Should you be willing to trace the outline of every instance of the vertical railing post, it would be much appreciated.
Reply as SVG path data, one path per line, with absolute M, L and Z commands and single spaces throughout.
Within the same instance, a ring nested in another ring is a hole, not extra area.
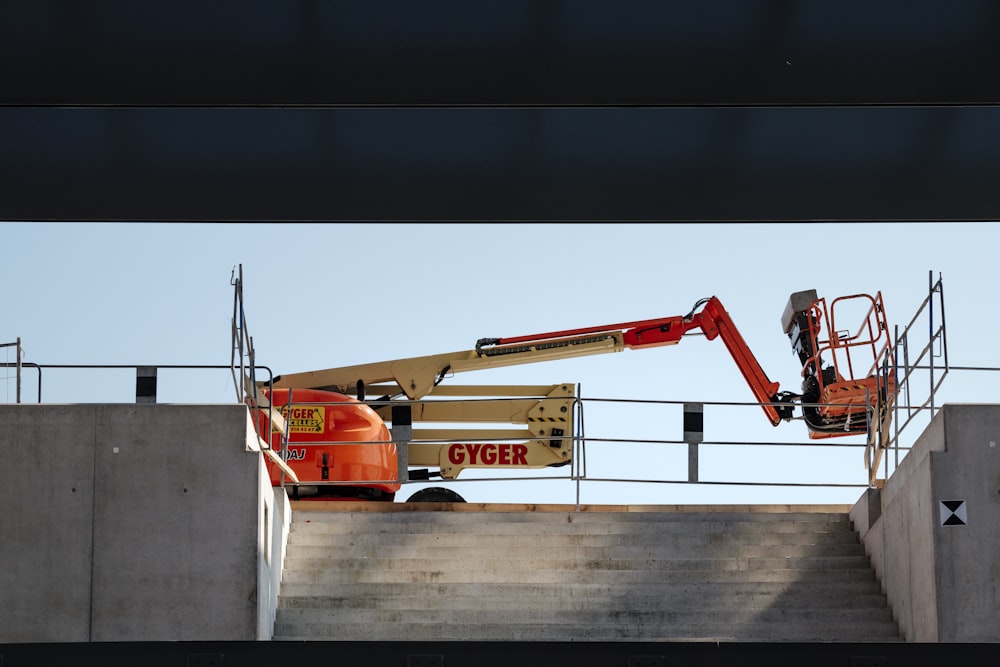
M 136 368 L 137 375 L 136 380 L 136 402 L 142 404 L 156 404 L 157 367 L 147 366 L 140 366 Z
M 21 404 L 21 395 L 22 379 L 21 375 L 22 371 L 21 359 L 22 357 L 21 338 L 17 336 L 16 343 L 16 403 Z
M 699 473 L 698 468 L 698 446 L 703 440 L 703 403 L 684 403 L 683 424 L 683 439 L 688 445 L 688 482 L 697 482 Z
M 399 482 L 404 484 L 409 481 L 408 470 L 408 445 L 412 438 L 412 412 L 410 403 L 403 405 L 392 405 L 392 421 L 391 436 L 397 447 L 398 467 L 397 477 Z

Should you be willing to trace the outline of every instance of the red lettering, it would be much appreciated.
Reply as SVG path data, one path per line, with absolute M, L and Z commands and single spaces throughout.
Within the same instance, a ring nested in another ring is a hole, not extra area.
M 528 465 L 526 459 L 527 449 L 527 445 L 523 444 L 513 444 L 513 465 Z
M 454 465 L 467 465 L 471 466 L 480 465 L 528 466 L 527 457 L 528 449 L 527 445 L 506 443 L 499 444 L 485 443 L 456 443 L 449 446 L 447 452 L 447 460 Z

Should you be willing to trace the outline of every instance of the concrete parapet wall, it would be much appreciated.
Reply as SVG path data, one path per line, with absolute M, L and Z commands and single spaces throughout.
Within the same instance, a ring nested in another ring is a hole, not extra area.
M 263 500 L 260 527 L 261 548 L 259 550 L 258 573 L 259 605 L 257 639 L 266 640 L 272 639 L 281 581 L 292 514 L 291 504 L 286 493 L 280 489 L 276 490 L 271 487 L 269 476 L 261 456 L 260 471 L 260 493 Z
M 258 601 L 260 581 L 259 567 L 264 536 L 260 454 L 251 447 L 247 409 L 241 405 L 41 405 L 0 405 L 0 452 L 6 465 L 0 496 L 3 539 L 0 543 L 0 589 L 3 593 L 3 611 L 0 615 L 0 642 L 93 642 L 257 639 L 262 624 Z
M 271 639 L 292 505 L 283 494 L 273 495 L 245 405 L 88 404 L 44 405 L 0 405 L 0 452 L 6 465 L 0 483 L 0 643 L 168 641 L 232 641 Z M 849 511 L 907 642 L 1000 642 L 1000 484 L 1000 405 L 945 405 L 881 490 L 871 490 Z M 628 507 L 627 512 L 663 511 L 664 507 Z M 795 506 L 773 506 L 771 512 L 795 512 Z M 707 508 L 684 506 L 673 510 L 694 513 Z M 520 505 L 516 510 L 531 513 L 540 508 Z
M 881 490 L 871 489 L 851 511 L 851 516 L 871 558 L 907 642 L 1000 642 L 1000 519 L 1000 405 L 944 405 Z

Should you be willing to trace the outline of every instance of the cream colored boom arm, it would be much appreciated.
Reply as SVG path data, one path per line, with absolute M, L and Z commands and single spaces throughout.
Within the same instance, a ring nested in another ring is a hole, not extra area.
M 383 383 L 394 383 L 398 393 L 403 393 L 410 400 L 421 398 L 431 393 L 442 377 L 450 373 L 457 373 L 589 355 L 622 351 L 624 347 L 621 334 L 613 332 L 597 336 L 587 336 L 561 340 L 557 346 L 525 345 L 509 348 L 500 348 L 501 353 L 484 354 L 476 350 L 462 351 L 328 369 L 280 375 L 273 379 L 273 388 L 309 388 L 355 395 L 360 381 L 365 386 Z

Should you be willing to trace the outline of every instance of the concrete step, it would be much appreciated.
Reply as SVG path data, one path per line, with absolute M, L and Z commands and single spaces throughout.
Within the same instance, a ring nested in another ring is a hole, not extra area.
M 619 585 L 666 583 L 703 583 L 780 582 L 784 583 L 875 582 L 875 576 L 870 568 L 813 570 L 806 572 L 788 569 L 754 570 L 739 569 L 717 570 L 695 569 L 651 572 L 646 570 L 612 570 L 579 568 L 575 570 L 525 570 L 518 573 L 515 582 L 539 585 L 585 585 L 590 584 Z M 320 561 L 313 569 L 301 569 L 287 563 L 282 578 L 282 584 L 310 584 L 341 585 L 355 583 L 373 584 L 424 585 L 482 583 L 512 583 L 509 570 L 452 570 L 441 568 L 424 571 L 401 569 L 383 571 L 378 568 L 342 570 L 337 563 Z
M 713 551 L 705 549 L 706 557 L 616 558 L 606 557 L 577 559 L 566 553 L 546 557 L 538 554 L 530 558 L 511 558 L 502 553 L 477 554 L 464 557 L 451 555 L 442 557 L 396 558 L 390 557 L 330 559 L 320 557 L 306 558 L 290 555 L 286 557 L 285 568 L 326 572 L 335 564 L 335 570 L 346 577 L 362 573 L 385 573 L 389 577 L 393 571 L 414 572 L 507 572 L 516 573 L 546 571 L 558 578 L 570 580 L 581 571 L 638 571 L 652 573 L 675 571 L 738 571 L 742 572 L 788 570 L 803 572 L 822 570 L 868 570 L 870 563 L 865 555 L 839 556 L 792 556 L 758 557 L 748 556 L 716 557 Z
M 551 625 L 582 625 L 587 626 L 614 625 L 622 622 L 648 627 L 668 626 L 679 622 L 702 625 L 746 624 L 753 622 L 782 623 L 882 623 L 891 621 L 891 614 L 884 608 L 837 609 L 789 608 L 778 606 L 721 608 L 717 609 L 694 609 L 681 606 L 662 606 L 658 609 L 634 609 L 616 605 L 605 609 L 552 609 L 540 616 L 533 616 L 533 620 Z M 458 623 L 466 623 L 489 627 L 498 626 L 511 621 L 510 609 L 487 606 L 480 600 L 480 608 L 464 609 L 457 608 L 412 610 L 349 608 L 282 608 L 282 621 L 327 624 L 347 623 L 368 624 L 382 624 L 399 622 L 444 625 Z
M 719 622 L 705 624 L 682 621 L 646 624 L 621 618 L 590 625 L 577 623 L 553 624 L 538 622 L 509 622 L 485 627 L 478 623 L 425 623 L 400 620 L 392 623 L 321 622 L 288 624 L 279 620 L 275 626 L 275 641 L 309 640 L 362 641 L 593 641 L 689 642 L 694 641 L 717 642 L 864 642 L 885 643 L 902 641 L 894 623 L 851 622 L 834 623 L 824 620 L 813 622 L 760 621 L 743 623 Z
M 683 591 L 654 587 L 649 593 L 626 595 L 619 594 L 580 596 L 571 590 L 557 591 L 548 590 L 543 593 L 508 594 L 490 601 L 491 610 L 507 612 L 544 612 L 587 611 L 593 609 L 628 609 L 634 611 L 656 612 L 663 609 L 665 600 L 669 600 L 671 606 L 691 611 L 730 609 L 759 609 L 779 606 L 783 609 L 810 610 L 877 610 L 885 613 L 884 597 L 877 593 L 861 594 L 833 591 L 823 594 L 813 591 L 788 591 L 772 594 L 733 594 L 720 590 L 713 593 L 704 591 L 706 584 Z M 322 594 L 284 597 L 280 608 L 311 610 L 333 609 L 343 611 L 364 610 L 421 612 L 425 610 L 467 612 L 479 611 L 483 605 L 483 596 L 472 592 L 442 596 L 421 594 L 376 596 L 366 597 Z
M 531 525 L 543 524 L 551 529 L 572 532 L 576 526 L 587 526 L 587 534 L 633 532 L 643 530 L 668 529 L 672 526 L 699 525 L 724 531 L 735 528 L 773 532 L 853 530 L 847 514 L 815 513 L 796 513 L 777 517 L 761 512 L 721 512 L 709 515 L 688 512 L 670 513 L 555 512 L 519 513 L 514 512 L 456 513 L 438 512 L 309 512 L 297 511 L 292 533 L 301 530 L 315 530 L 350 533 L 399 532 L 402 525 L 407 533 L 433 532 L 440 535 L 456 528 L 462 532 L 482 530 L 490 534 L 516 533 Z
M 388 504 L 320 502 L 316 503 L 292 501 L 296 517 L 304 521 L 318 519 L 325 522 L 335 515 L 350 516 L 353 522 L 369 521 L 379 525 L 398 523 L 410 525 L 427 522 L 464 524 L 470 521 L 469 515 L 476 516 L 475 522 L 487 521 L 501 524 L 547 522 L 554 517 L 561 517 L 566 521 L 596 524 L 607 523 L 618 525 L 629 522 L 646 523 L 653 521 L 757 521 L 781 523 L 800 520 L 844 520 L 851 509 L 850 505 L 650 505 L 606 506 L 542 505 L 532 506 L 516 505 L 425 503 Z
M 444 561 L 449 559 L 474 561 L 480 558 L 484 550 L 502 551 L 504 558 L 525 563 L 540 559 L 548 561 L 552 559 L 580 561 L 611 560 L 671 561 L 698 558 L 709 553 L 716 559 L 737 558 L 765 559 L 770 558 L 865 557 L 864 547 L 859 543 L 845 543 L 767 545 L 719 543 L 700 541 L 693 537 L 684 543 L 648 544 L 634 545 L 615 543 L 604 545 L 573 546 L 568 544 L 540 546 L 527 546 L 519 544 L 502 547 L 496 544 L 477 545 L 473 542 L 459 546 L 444 546 L 413 544 L 380 546 L 376 544 L 329 546 L 294 544 L 295 557 L 304 560 L 366 560 L 381 558 L 402 561 L 421 559 Z
M 693 544 L 768 545 L 859 544 L 856 533 L 847 525 L 841 529 L 814 531 L 801 527 L 798 531 L 778 532 L 766 530 L 766 525 L 754 524 L 749 531 L 742 526 L 725 528 L 712 524 L 693 524 L 647 527 L 638 530 L 589 532 L 586 526 L 577 525 L 570 531 L 546 526 L 544 532 L 523 529 L 493 530 L 405 531 L 350 532 L 349 527 L 337 526 L 337 531 L 324 530 L 329 526 L 311 524 L 309 528 L 298 528 L 290 532 L 287 544 L 296 546 L 331 547 L 351 546 L 380 548 L 397 546 L 476 547 L 526 547 L 535 548 L 633 546 L 689 545 Z
M 714 581 L 625 583 L 620 581 L 601 583 L 554 585 L 541 586 L 533 583 L 442 583 L 421 585 L 415 593 L 412 583 L 282 583 L 281 606 L 322 606 L 324 600 L 330 600 L 329 604 L 351 606 L 358 604 L 366 606 L 398 599 L 423 601 L 418 604 L 460 604 L 462 599 L 469 598 L 481 605 L 482 599 L 492 599 L 496 605 L 512 600 L 528 604 L 535 599 L 571 604 L 576 600 L 597 605 L 609 600 L 672 599 L 693 605 L 713 606 L 720 600 L 736 600 L 738 604 L 745 604 L 745 597 L 779 599 L 782 604 L 796 604 L 796 600 L 805 600 L 812 606 L 866 606 L 873 600 L 884 601 L 878 582 L 871 576 L 848 581 L 841 578 L 830 582 L 772 581 Z

